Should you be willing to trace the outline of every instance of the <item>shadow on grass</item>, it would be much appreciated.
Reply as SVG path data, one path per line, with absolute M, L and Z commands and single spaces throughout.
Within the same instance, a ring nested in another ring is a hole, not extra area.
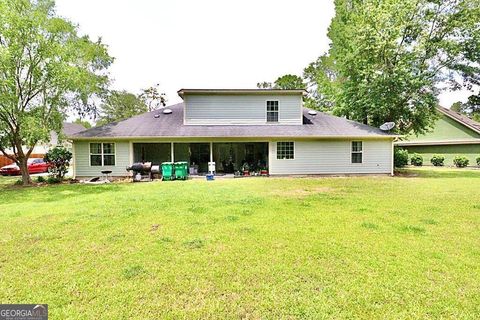
M 438 168 L 431 167 L 427 168 L 411 168 L 395 169 L 395 176 L 399 177 L 416 178 L 480 178 L 480 169 L 462 168 Z
M 122 188 L 120 184 L 108 184 L 96 185 L 74 184 L 48 185 L 23 187 L 22 186 L 16 187 L 12 187 L 12 185 L 2 184 L 4 185 L 0 185 L 0 203 L 3 204 L 30 202 L 38 202 L 40 203 L 53 202 L 66 199 L 93 194 L 98 194 L 106 192 L 112 192 L 121 190 Z

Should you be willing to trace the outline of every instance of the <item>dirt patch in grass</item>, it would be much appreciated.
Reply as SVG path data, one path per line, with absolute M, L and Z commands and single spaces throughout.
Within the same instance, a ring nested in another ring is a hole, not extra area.
M 334 191 L 335 191 L 335 189 L 328 187 L 323 186 L 325 187 L 302 188 L 286 190 L 285 191 L 272 193 L 272 194 L 285 196 L 289 197 L 304 198 L 308 196 L 320 193 L 330 193 Z

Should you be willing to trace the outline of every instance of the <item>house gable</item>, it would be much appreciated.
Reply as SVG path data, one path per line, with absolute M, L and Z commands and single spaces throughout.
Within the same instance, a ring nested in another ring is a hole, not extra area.
M 436 122 L 432 131 L 420 136 L 410 138 L 409 141 L 421 142 L 434 141 L 446 141 L 450 140 L 454 141 L 473 140 L 480 138 L 480 134 L 469 128 L 463 124 L 451 118 L 444 114 L 441 114 L 440 118 Z
M 184 99 L 185 108 L 184 117 L 184 125 L 273 125 L 277 124 L 286 125 L 302 125 L 303 118 L 302 109 L 302 90 L 236 90 L 204 90 L 206 91 L 185 89 L 179 91 L 180 96 Z M 276 120 L 272 122 L 267 120 L 267 103 L 275 103 L 274 117 Z

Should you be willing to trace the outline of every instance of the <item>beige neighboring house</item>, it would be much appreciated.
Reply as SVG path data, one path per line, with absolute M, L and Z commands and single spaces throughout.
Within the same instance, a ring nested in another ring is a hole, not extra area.
M 62 133 L 64 137 L 61 144 L 72 152 L 72 143 L 67 137 L 78 133 L 82 131 L 86 130 L 86 128 L 79 124 L 64 122 L 63 125 Z M 42 144 L 38 144 L 33 150 L 30 158 L 42 158 L 51 148 L 56 146 L 60 143 L 58 135 L 54 132 L 52 132 L 50 142 Z M 13 161 L 6 157 L 0 152 L 0 167 L 13 163 L 11 162 Z M 7 152 L 13 154 L 13 151 L 7 149 Z

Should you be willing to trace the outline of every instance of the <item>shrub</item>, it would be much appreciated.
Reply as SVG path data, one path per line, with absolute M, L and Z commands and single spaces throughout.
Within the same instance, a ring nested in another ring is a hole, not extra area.
M 477 157 L 476 160 L 477 166 L 480 166 L 480 157 Z
M 408 164 L 408 151 L 403 149 L 397 148 L 395 148 L 394 155 L 394 163 L 395 167 L 399 168 L 403 167 Z
M 464 156 L 455 156 L 455 158 L 453 160 L 454 165 L 459 168 L 463 168 L 469 165 L 469 159 Z
M 38 183 L 42 183 L 46 182 L 45 178 L 43 176 L 39 176 L 36 178 L 36 182 Z
M 423 157 L 421 155 L 414 153 L 411 157 L 410 161 L 412 165 L 417 166 L 422 166 L 423 164 Z
M 442 155 L 433 155 L 430 161 L 434 166 L 443 166 L 444 164 L 445 157 Z
M 44 158 L 45 162 L 49 163 L 50 166 L 49 169 L 50 174 L 54 177 L 61 180 L 65 175 L 68 171 L 69 166 L 72 158 L 72 153 L 66 149 L 62 147 L 55 147 L 47 152 Z
M 18 181 L 17 179 L 14 183 L 14 185 L 23 185 L 23 182 L 20 178 Z
M 48 184 L 57 184 L 61 182 L 63 180 L 61 179 L 56 177 L 50 176 L 49 176 L 46 181 L 47 181 Z

